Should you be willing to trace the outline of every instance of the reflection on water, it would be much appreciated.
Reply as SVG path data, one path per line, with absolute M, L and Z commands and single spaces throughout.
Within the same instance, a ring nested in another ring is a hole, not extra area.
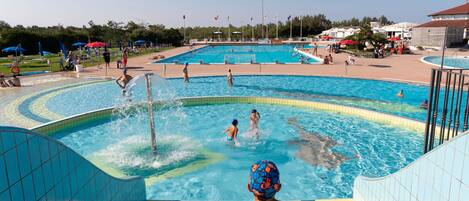
M 300 135 L 300 139 L 291 141 L 290 140 L 289 144 L 298 146 L 299 150 L 296 155 L 303 160 L 308 163 L 314 166 L 320 166 L 324 167 L 328 169 L 332 169 L 337 167 L 345 161 L 349 159 L 348 158 L 338 153 L 334 153 L 331 149 L 335 146 L 337 146 L 337 142 L 329 137 L 320 135 L 316 133 L 306 131 L 304 127 L 299 124 L 297 118 L 288 118 L 288 124 L 292 126 L 299 131 Z

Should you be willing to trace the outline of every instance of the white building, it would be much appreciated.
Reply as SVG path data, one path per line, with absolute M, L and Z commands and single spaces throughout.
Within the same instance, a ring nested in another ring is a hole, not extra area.
M 413 27 L 417 26 L 418 24 L 407 22 L 401 22 L 403 23 L 398 23 L 396 24 L 379 27 L 374 27 L 373 30 L 374 33 L 380 33 L 384 34 L 388 36 L 388 38 L 393 37 L 398 37 L 402 39 L 411 39 L 412 37 L 411 31 Z
M 345 27 L 343 28 L 332 28 L 328 30 L 323 31 L 321 34 L 321 35 L 325 35 L 330 36 L 336 39 L 342 39 L 348 36 L 353 35 L 359 32 L 361 28 L 357 27 Z

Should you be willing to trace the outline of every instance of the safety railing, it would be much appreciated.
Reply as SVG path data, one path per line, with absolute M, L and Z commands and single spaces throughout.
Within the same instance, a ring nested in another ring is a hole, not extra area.
M 469 69 L 451 68 L 439 69 L 432 69 L 431 76 L 429 98 L 427 103 L 423 103 L 426 108 L 427 106 L 427 117 L 425 131 L 423 152 L 426 153 L 430 151 L 437 146 L 458 135 L 462 131 L 468 131 L 469 110 L 468 106 L 469 98 L 468 94 L 469 88 Z

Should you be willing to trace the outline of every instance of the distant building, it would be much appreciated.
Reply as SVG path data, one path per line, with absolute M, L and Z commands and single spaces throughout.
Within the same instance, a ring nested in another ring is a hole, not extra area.
M 323 31 L 321 34 L 321 35 L 325 35 L 330 36 L 336 39 L 344 39 L 344 38 L 355 34 L 359 32 L 361 28 L 357 27 L 344 27 L 342 28 L 332 28 L 328 30 Z
M 385 26 L 378 26 L 372 27 L 373 32 L 376 33 L 381 33 L 385 35 L 389 38 L 394 37 L 398 37 L 404 40 L 409 40 L 412 38 L 411 29 L 416 26 L 417 26 L 417 24 L 408 22 L 403 22 L 399 23 Z
M 417 46 L 428 47 L 432 47 L 441 48 L 443 45 L 446 38 L 447 46 L 457 46 L 467 44 L 467 28 L 469 24 L 469 3 L 466 4 L 431 14 L 428 16 L 432 18 L 431 21 L 417 26 L 412 29 L 412 38 L 411 45 L 415 47 Z M 445 30 L 448 26 L 447 34 L 445 39 Z

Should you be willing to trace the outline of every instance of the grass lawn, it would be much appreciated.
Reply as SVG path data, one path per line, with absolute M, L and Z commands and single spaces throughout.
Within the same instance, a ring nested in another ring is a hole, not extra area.
M 21 72 L 42 71 L 51 71 L 55 72 L 60 71 L 60 66 L 59 62 L 60 58 L 59 54 L 51 54 L 43 57 L 45 58 L 43 59 L 38 55 L 28 55 L 20 57 L 20 66 Z M 0 71 L 6 75 L 10 75 L 10 65 L 12 61 L 13 57 L 0 57 Z M 167 47 L 163 48 L 148 48 L 143 50 L 138 53 L 129 52 L 129 58 L 162 51 L 173 48 L 171 47 Z M 104 60 L 102 56 L 103 48 L 100 51 L 101 56 L 97 57 L 92 57 L 92 59 L 86 60 L 82 60 L 81 64 L 86 67 L 94 66 L 98 64 L 98 60 L 102 64 L 104 64 Z M 120 51 L 116 48 L 108 50 L 111 52 L 111 66 L 115 66 L 116 61 L 121 58 Z M 51 60 L 51 66 L 47 66 L 47 59 Z M 92 50 L 90 54 L 94 56 L 94 51 Z M 73 53 L 78 54 L 78 50 Z M 82 52 L 85 54 L 85 51 Z

